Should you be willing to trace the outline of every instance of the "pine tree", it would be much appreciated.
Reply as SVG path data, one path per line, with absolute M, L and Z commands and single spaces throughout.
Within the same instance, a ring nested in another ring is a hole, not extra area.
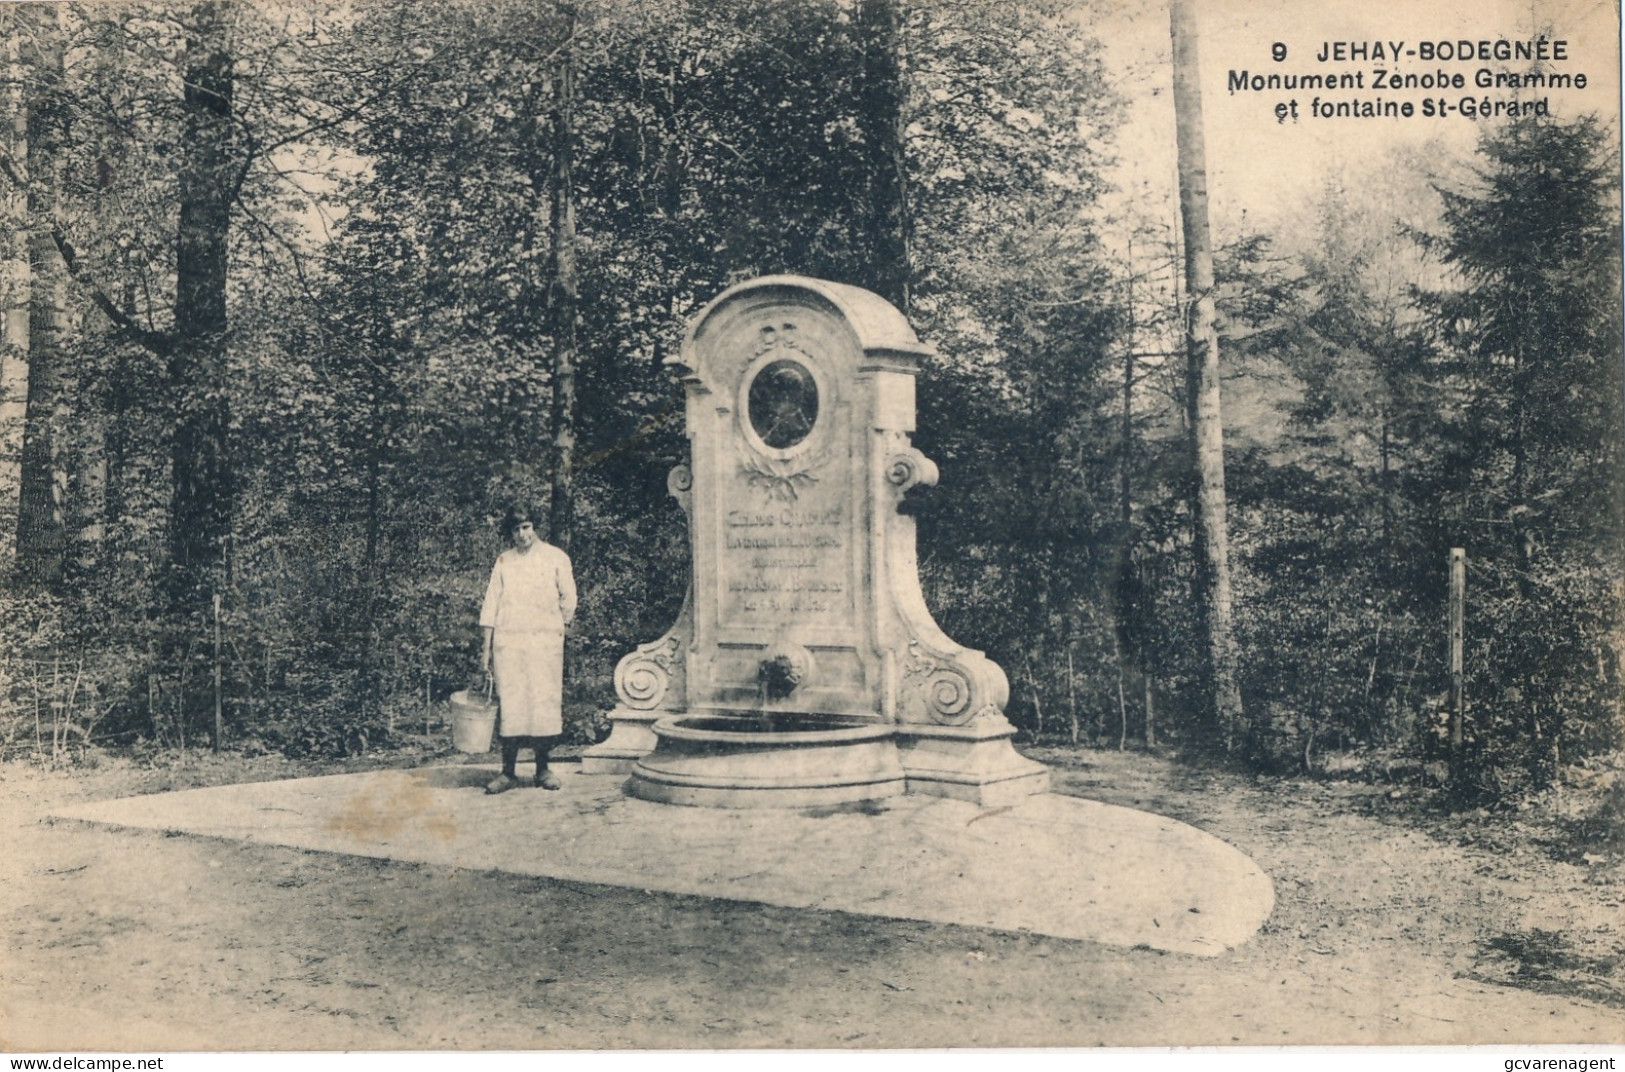
M 1620 733 L 1618 620 L 1625 480 L 1618 258 L 1620 235 L 1608 133 L 1592 118 L 1530 117 L 1485 134 L 1480 146 L 1481 170 L 1468 188 L 1444 190 L 1443 231 L 1423 241 L 1459 277 L 1459 288 L 1422 295 L 1438 352 L 1429 374 L 1445 403 L 1439 430 L 1439 465 L 1431 475 L 1445 536 L 1468 547 L 1477 636 L 1468 641 L 1481 768 L 1522 761 L 1536 785 L 1547 783 L 1566 749 L 1588 750 L 1612 744 Z

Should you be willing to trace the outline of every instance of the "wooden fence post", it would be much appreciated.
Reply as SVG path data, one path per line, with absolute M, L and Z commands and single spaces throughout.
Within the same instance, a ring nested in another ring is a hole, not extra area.
M 213 679 L 214 695 L 214 733 L 213 750 L 216 755 L 221 751 L 223 732 L 222 676 L 221 669 L 221 597 L 217 591 L 213 596 L 212 601 L 214 620 L 214 653 Z
M 1464 626 L 1466 563 L 1465 548 L 1450 548 L 1449 557 L 1449 629 L 1450 703 L 1449 724 L 1450 771 L 1453 788 L 1461 790 L 1464 779 Z

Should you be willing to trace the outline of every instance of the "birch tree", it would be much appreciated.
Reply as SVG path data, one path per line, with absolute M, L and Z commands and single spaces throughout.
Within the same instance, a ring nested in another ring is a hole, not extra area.
M 1192 0 L 1170 0 L 1181 221 L 1185 240 L 1187 389 L 1193 459 L 1192 500 L 1195 554 L 1192 596 L 1207 659 L 1202 699 L 1230 749 L 1243 714 L 1232 634 L 1232 613 L 1226 505 L 1219 343 L 1215 315 L 1213 252 L 1209 223 L 1205 148 L 1199 75 L 1197 29 Z
M 62 344 L 66 326 L 66 278 L 61 257 L 50 241 L 48 225 L 55 212 L 67 135 L 66 103 L 63 96 L 63 57 L 62 8 L 22 4 L 14 17 L 23 56 L 24 88 L 26 171 L 18 176 L 27 192 L 27 297 L 25 329 L 18 324 L 18 342 L 26 338 L 27 385 L 20 463 L 17 534 L 17 566 L 20 576 L 33 583 L 54 584 L 60 579 L 67 545 L 66 515 L 67 475 L 63 459 L 67 417 Z

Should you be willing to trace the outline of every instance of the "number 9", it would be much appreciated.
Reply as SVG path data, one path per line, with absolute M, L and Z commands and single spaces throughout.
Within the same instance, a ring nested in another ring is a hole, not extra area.
M 1275 62 L 1280 62 L 1284 61 L 1288 53 L 1287 46 L 1281 42 L 1274 42 L 1271 47 L 1271 51 L 1272 57 Z

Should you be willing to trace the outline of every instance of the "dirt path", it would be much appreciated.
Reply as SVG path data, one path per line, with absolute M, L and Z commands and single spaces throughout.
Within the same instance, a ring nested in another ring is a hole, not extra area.
M 0 881 L 0 1046 L 10 1050 L 691 1047 L 874 1047 L 1374 1043 L 1625 1043 L 1619 866 L 1557 860 L 1535 843 L 1494 838 L 1494 826 L 1429 817 L 1380 789 L 1345 784 L 1243 779 L 1131 753 L 1041 753 L 1056 768 L 1058 790 L 1165 813 L 1218 835 L 1249 854 L 1275 879 L 1278 907 L 1266 929 L 1238 952 L 1213 960 L 925 923 L 855 917 L 339 856 L 38 819 L 64 802 L 313 772 L 285 761 L 197 758 L 166 772 L 117 763 L 70 775 L 0 767 L 0 822 L 9 858 Z

